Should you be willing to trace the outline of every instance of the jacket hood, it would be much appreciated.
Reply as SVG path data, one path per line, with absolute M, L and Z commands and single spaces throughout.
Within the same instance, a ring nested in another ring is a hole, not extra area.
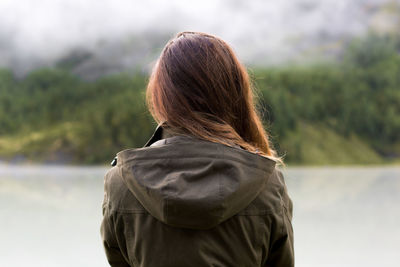
M 246 207 L 256 198 L 267 182 L 275 167 L 275 161 L 252 153 L 245 150 L 186 136 L 175 136 L 160 140 L 161 134 L 156 132 L 144 148 L 123 150 L 117 154 L 117 166 L 127 187 L 150 214 L 167 225 L 178 227 L 196 229 L 208 229 L 220 224 Z

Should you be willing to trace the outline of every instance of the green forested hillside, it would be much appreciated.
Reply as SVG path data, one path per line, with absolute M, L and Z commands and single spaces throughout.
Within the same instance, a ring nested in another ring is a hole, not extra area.
M 400 156 L 400 45 L 396 38 L 371 35 L 365 39 L 354 41 L 339 62 L 319 65 L 257 69 L 249 69 L 258 93 L 259 107 L 265 123 L 280 154 L 285 156 L 286 162 L 296 164 L 351 164 L 397 162 Z M 124 148 L 142 146 L 151 133 L 155 125 L 145 107 L 144 91 L 148 77 L 143 74 L 120 74 L 89 82 L 70 74 L 68 70 L 55 68 L 35 70 L 23 79 L 16 79 L 11 71 L 4 69 L 0 70 L 0 160 L 89 164 L 109 162 L 116 153 Z

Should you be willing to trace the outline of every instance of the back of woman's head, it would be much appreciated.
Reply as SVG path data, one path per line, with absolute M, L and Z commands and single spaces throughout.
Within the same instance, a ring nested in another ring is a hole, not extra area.
M 165 122 L 171 127 L 182 133 L 191 135 L 203 139 L 228 145 L 238 145 L 247 150 L 276 158 L 275 152 L 270 146 L 267 135 L 255 108 L 252 89 L 246 69 L 238 60 L 233 51 L 228 44 L 219 38 L 208 34 L 195 32 L 182 32 L 168 42 L 154 68 L 147 89 L 148 106 L 155 120 L 160 123 Z

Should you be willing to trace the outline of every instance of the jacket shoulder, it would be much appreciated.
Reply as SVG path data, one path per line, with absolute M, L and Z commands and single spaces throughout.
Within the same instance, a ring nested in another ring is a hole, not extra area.
M 141 213 L 146 212 L 143 207 L 126 185 L 122 177 L 120 170 L 118 166 L 114 166 L 106 172 L 104 179 L 104 204 L 107 204 L 108 208 L 114 211 L 124 212 Z
M 281 213 L 285 209 L 289 213 L 291 218 L 292 208 L 292 202 L 288 195 L 288 194 L 282 171 L 275 167 L 263 189 L 257 197 L 243 210 L 238 215 L 266 215 L 274 213 Z
M 264 189 L 255 200 L 250 205 L 256 206 L 258 211 L 262 216 L 263 226 L 261 232 L 263 233 L 262 238 L 262 266 L 294 266 L 293 228 L 291 223 L 293 207 L 292 202 L 288 194 L 286 185 L 282 171 L 277 168 L 275 168 Z

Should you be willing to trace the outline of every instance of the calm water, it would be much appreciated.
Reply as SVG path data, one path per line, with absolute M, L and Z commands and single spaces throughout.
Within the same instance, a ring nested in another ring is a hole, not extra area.
M 295 205 L 293 225 L 295 233 L 296 266 L 399 266 L 398 260 L 400 253 L 400 167 L 383 167 L 363 168 L 290 168 L 285 171 L 288 188 Z M 36 266 L 40 267 L 67 266 L 107 266 L 100 239 L 99 228 L 101 220 L 101 204 L 103 196 L 103 178 L 106 168 L 72 167 L 14 166 L 0 165 L 0 266 Z

